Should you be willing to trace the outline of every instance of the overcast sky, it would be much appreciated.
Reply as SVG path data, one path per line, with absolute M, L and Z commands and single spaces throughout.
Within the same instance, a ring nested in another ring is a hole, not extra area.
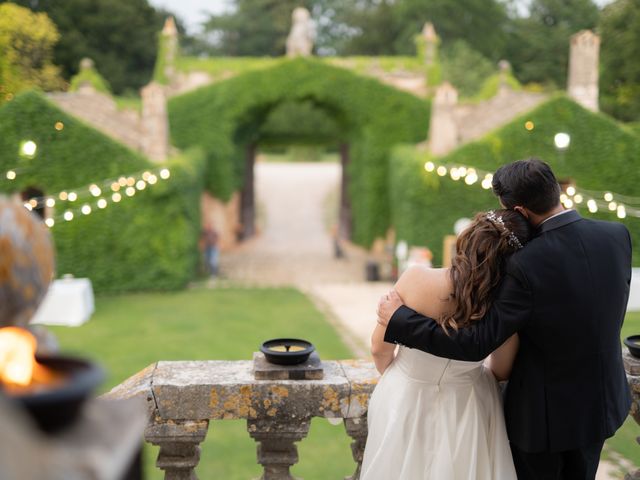
M 190 32 L 194 33 L 199 29 L 199 25 L 208 17 L 207 13 L 219 13 L 229 8 L 229 5 L 233 4 L 233 0 L 148 0 L 154 7 L 163 7 L 175 13 L 184 21 L 185 25 Z M 597 5 L 604 6 L 614 0 L 594 0 Z M 526 0 L 520 0 L 524 4 L 529 2 Z

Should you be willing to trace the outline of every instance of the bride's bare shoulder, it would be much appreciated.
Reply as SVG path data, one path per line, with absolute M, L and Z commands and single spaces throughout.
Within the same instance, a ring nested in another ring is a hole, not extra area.
M 432 288 L 438 286 L 445 288 L 448 286 L 448 274 L 449 270 L 445 268 L 433 268 L 422 265 L 414 265 L 405 270 L 399 278 L 396 284 L 396 289 L 400 290 L 405 289 L 420 289 L 428 286 Z

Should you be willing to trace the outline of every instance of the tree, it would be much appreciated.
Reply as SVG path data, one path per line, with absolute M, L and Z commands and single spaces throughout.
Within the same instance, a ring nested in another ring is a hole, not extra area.
M 294 8 L 302 6 L 312 10 L 314 0 L 236 0 L 234 12 L 217 15 L 212 15 L 204 25 L 205 32 L 216 39 L 216 46 L 213 53 L 232 56 L 278 56 L 285 53 L 286 38 L 291 26 L 291 16 Z
M 537 82 L 563 88 L 566 84 L 570 36 L 581 30 L 595 28 L 599 14 L 598 8 L 592 0 L 533 0 L 527 17 L 513 19 L 509 33 L 505 57 L 511 62 L 515 75 L 522 83 Z
M 68 78 L 77 73 L 80 60 L 84 57 L 92 58 L 95 62 L 97 70 L 108 80 L 115 94 L 130 89 L 136 90 L 148 82 L 154 67 L 157 50 L 157 36 L 162 27 L 166 13 L 157 11 L 144 0 L 16 0 L 16 2 L 37 12 L 46 12 L 57 26 L 61 37 L 55 48 L 54 62 L 61 66 L 64 76 Z
M 623 120 L 630 121 L 640 121 L 640 0 L 618 0 L 608 6 L 603 10 L 599 27 L 601 34 L 601 103 L 603 110 Z
M 9 99 L 19 91 L 30 88 L 37 87 L 47 90 L 59 88 L 63 85 L 58 68 L 51 63 L 53 48 L 59 37 L 56 27 L 46 14 L 34 14 L 30 10 L 11 3 L 0 4 L 0 102 Z

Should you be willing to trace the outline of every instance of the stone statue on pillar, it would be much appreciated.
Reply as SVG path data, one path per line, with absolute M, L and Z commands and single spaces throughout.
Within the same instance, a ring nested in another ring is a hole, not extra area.
M 292 16 L 292 27 L 286 42 L 287 57 L 306 56 L 311 56 L 316 35 L 315 26 L 310 14 L 306 8 L 298 7 L 294 9 Z
M 589 30 L 583 30 L 572 36 L 570 42 L 570 48 L 568 82 L 568 94 L 571 98 L 584 107 L 593 111 L 599 111 L 598 99 L 599 95 L 599 59 L 600 37 L 596 34 Z

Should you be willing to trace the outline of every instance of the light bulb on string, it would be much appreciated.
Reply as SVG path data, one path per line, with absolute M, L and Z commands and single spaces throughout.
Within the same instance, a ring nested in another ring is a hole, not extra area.
M 17 176 L 15 171 L 14 170 L 10 170 L 6 172 L 6 178 L 9 180 L 14 180 L 16 177 Z
M 156 181 L 158 180 L 156 176 L 152 174 L 151 174 L 148 179 L 147 182 L 151 185 L 153 185 L 158 182 Z
M 70 221 L 73 220 L 74 216 L 73 212 L 72 212 L 68 210 L 64 213 L 63 217 L 66 221 Z
M 621 219 L 625 218 L 626 216 L 626 210 L 624 206 L 625 205 L 620 205 L 618 206 L 617 207 L 617 217 Z
M 148 171 L 145 171 L 142 175 L 142 179 L 146 181 L 148 181 L 148 180 L 151 175 L 152 174 Z
M 63 191 L 59 193 L 59 199 L 63 201 L 69 200 L 68 199 L 68 195 L 66 191 Z
M 47 207 L 51 208 L 55 206 L 55 199 L 52 197 L 49 198 L 48 197 L 45 203 Z
M 92 210 L 90 206 L 91 205 L 86 204 L 82 206 L 81 211 L 84 215 L 88 215 L 90 214 Z
M 587 205 L 588 209 L 591 213 L 595 213 L 598 211 L 598 207 L 596 201 L 592 199 L 591 199 L 587 201 Z
M 46 220 L 45 218 L 45 224 L 48 226 L 46 227 L 52 228 L 55 224 L 55 220 L 52 218 L 47 218 Z
M 612 202 L 609 203 L 608 207 L 610 211 L 615 211 L 617 208 L 617 203 L 612 201 Z
M 134 196 L 136 191 L 135 188 L 131 187 L 127 187 L 125 191 L 126 195 L 130 197 Z
M 121 198 L 121 194 L 116 192 L 112 196 L 112 200 L 115 204 L 116 203 L 120 202 Z
M 460 179 L 460 174 L 458 169 L 456 168 L 452 168 L 450 171 L 450 175 L 453 180 L 456 181 Z
M 130 187 L 133 187 L 135 184 L 135 178 L 133 177 L 128 177 L 126 181 L 126 185 Z
M 35 142 L 31 140 L 26 140 L 28 141 L 23 142 L 20 148 L 20 153 L 24 156 L 29 158 L 33 158 L 35 155 L 37 150 L 37 146 Z
M 161 178 L 166 180 L 167 179 L 170 177 L 170 170 L 166 168 L 165 168 L 160 171 L 160 176 Z
M 102 192 L 101 190 L 96 184 L 92 184 L 89 188 L 90 193 L 95 197 L 96 197 L 100 196 Z
M 136 184 L 136 188 L 139 190 L 144 190 L 146 187 L 146 182 L 143 180 L 139 180 Z
M 573 196 L 576 194 L 576 190 L 575 187 L 571 186 L 569 186 L 568 188 L 567 186 L 566 192 L 568 196 Z
M 442 177 L 447 175 L 447 168 L 443 166 L 439 166 L 437 169 L 437 174 Z
M 103 209 L 107 207 L 107 200 L 103 198 L 102 198 L 98 200 L 97 204 L 98 208 Z
M 74 192 L 69 192 L 68 196 L 68 200 L 72 202 L 76 200 L 77 200 L 78 197 L 76 193 Z
M 118 182 L 118 184 L 122 187 L 128 186 L 127 185 L 127 178 L 125 177 L 119 177 Z
M 425 163 L 424 167 L 427 172 L 432 172 L 435 168 L 435 166 L 433 162 L 429 161 Z
M 613 200 L 613 196 L 612 193 L 608 192 L 607 191 L 604 195 L 604 200 L 608 202 L 611 202 Z
M 577 194 L 574 196 L 574 200 L 576 204 L 581 204 L 583 200 L 583 196 L 581 194 Z

